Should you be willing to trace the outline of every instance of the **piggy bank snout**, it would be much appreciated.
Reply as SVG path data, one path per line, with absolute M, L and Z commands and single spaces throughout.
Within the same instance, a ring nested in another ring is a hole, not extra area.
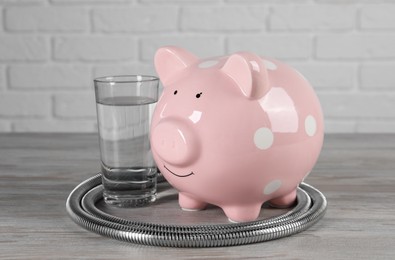
M 197 136 L 189 125 L 183 122 L 179 122 L 176 120 L 169 120 L 161 122 L 152 129 L 151 138 L 151 145 L 154 152 L 166 163 L 179 166 L 187 165 L 195 161 L 199 155 L 199 144 Z

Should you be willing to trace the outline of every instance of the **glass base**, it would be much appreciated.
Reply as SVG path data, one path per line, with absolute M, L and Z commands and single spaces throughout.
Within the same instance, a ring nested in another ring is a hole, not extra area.
M 108 168 L 102 165 L 102 183 L 104 188 L 103 197 L 106 204 L 119 207 L 142 207 L 148 205 L 156 200 L 157 177 L 156 167 L 145 167 L 123 168 Z
M 148 196 L 123 195 L 117 194 L 111 194 L 111 192 L 104 191 L 103 193 L 103 197 L 106 204 L 123 208 L 134 207 L 142 207 L 147 206 L 156 200 L 156 194 L 152 194 Z

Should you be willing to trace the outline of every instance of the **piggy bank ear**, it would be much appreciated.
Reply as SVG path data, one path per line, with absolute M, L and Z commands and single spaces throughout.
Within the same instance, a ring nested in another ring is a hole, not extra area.
M 258 56 L 251 53 L 245 52 L 240 52 L 230 56 L 225 63 L 221 70 L 223 72 L 233 79 L 241 91 L 244 96 L 250 99 L 256 99 L 261 97 L 266 94 L 269 89 L 268 73 L 262 59 Z
M 171 79 L 180 72 L 191 64 L 197 61 L 199 59 L 195 55 L 181 48 L 173 46 L 166 46 L 157 50 L 154 58 L 154 62 L 156 70 L 162 83 L 166 86 Z

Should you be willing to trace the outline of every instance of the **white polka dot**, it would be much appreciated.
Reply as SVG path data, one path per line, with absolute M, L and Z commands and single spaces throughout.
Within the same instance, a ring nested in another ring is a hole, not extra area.
M 255 61 L 253 60 L 251 61 L 250 62 L 250 63 L 252 67 L 253 70 L 259 72 L 260 70 L 259 64 Z
M 264 60 L 264 63 L 267 69 L 270 70 L 275 70 L 277 69 L 277 65 L 270 61 L 266 60 Z
M 281 180 L 274 180 L 270 182 L 265 186 L 265 187 L 263 191 L 264 194 L 267 195 L 271 194 L 278 190 L 281 186 L 282 184 Z
M 204 61 L 199 64 L 198 65 L 199 68 L 209 68 L 214 66 L 219 62 L 216 60 L 206 60 L 208 61 Z
M 257 148 L 262 149 L 262 150 L 270 148 L 272 146 L 274 139 L 274 137 L 272 131 L 269 129 L 264 127 L 262 128 L 257 129 L 254 135 L 254 142 Z
M 316 132 L 317 128 L 316 122 L 315 118 L 311 115 L 308 115 L 305 120 L 305 130 L 307 135 L 310 136 L 314 136 Z

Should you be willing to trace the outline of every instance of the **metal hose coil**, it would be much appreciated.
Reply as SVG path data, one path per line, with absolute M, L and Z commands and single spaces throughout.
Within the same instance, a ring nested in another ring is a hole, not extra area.
M 322 193 L 310 185 L 303 183 L 299 186 L 297 193 L 297 205 L 286 213 L 272 218 L 241 223 L 235 223 L 211 225 L 195 225 L 191 226 L 181 225 L 168 225 L 133 221 L 113 216 L 102 211 L 95 206 L 96 202 L 102 198 L 101 174 L 97 174 L 81 183 L 71 192 L 67 200 L 66 205 L 67 210 L 71 218 L 79 225 L 88 230 L 104 236 L 123 241 L 128 242 L 147 245 L 177 247 L 210 247 L 240 245 L 261 242 L 280 238 L 300 232 L 308 228 L 314 224 L 324 216 L 327 204 L 325 197 Z

